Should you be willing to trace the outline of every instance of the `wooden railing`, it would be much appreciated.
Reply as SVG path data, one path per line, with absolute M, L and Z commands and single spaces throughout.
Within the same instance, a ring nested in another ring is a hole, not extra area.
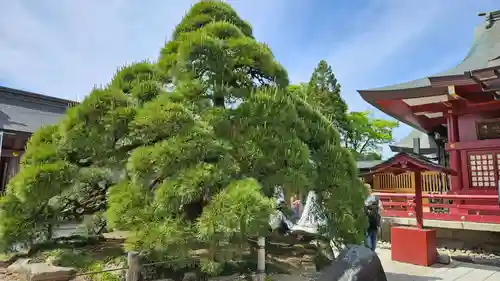
M 427 219 L 451 221 L 458 221 L 475 222 L 500 224 L 500 208 L 498 204 L 498 195 L 488 195 L 484 194 L 480 195 L 452 194 L 423 194 L 423 218 Z M 388 217 L 411 218 L 415 218 L 415 194 L 392 193 L 384 192 L 372 194 L 379 196 L 381 201 L 382 215 Z
M 373 183 L 372 187 L 373 191 L 380 192 L 409 193 L 414 193 L 415 189 L 415 174 L 412 172 L 408 172 L 396 175 L 389 173 L 375 174 L 373 177 Z M 424 193 L 444 193 L 449 190 L 450 184 L 449 176 L 443 173 L 431 171 L 422 172 L 422 185 Z

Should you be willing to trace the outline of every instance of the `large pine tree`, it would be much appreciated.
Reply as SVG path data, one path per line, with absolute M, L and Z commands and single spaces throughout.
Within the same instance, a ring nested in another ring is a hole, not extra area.
M 21 172 L 8 184 L 7 195 L 0 200 L 0 240 L 4 250 L 19 242 L 31 244 L 42 239 L 50 239 L 52 226 L 62 219 L 61 213 L 75 217 L 105 209 L 109 228 L 130 231 L 129 247 L 157 257 L 188 257 L 191 250 L 201 247 L 209 250 L 204 259 L 204 270 L 214 272 L 227 255 L 216 255 L 222 251 L 239 252 L 247 237 L 261 235 L 267 231 L 267 221 L 273 207 L 271 196 L 276 185 L 289 190 L 316 191 L 321 211 L 329 223 L 322 233 L 347 244 L 362 241 L 365 221 L 363 210 L 364 189 L 358 179 L 354 161 L 348 150 L 340 147 L 339 134 L 325 116 L 313 108 L 301 97 L 286 90 L 288 79 L 286 71 L 274 58 L 269 48 L 253 39 L 251 26 L 241 19 L 229 5 L 218 1 L 203 1 L 194 5 L 175 29 L 172 38 L 161 51 L 158 63 L 140 62 L 121 68 L 110 83 L 104 87 L 94 89 L 81 104 L 69 110 L 62 122 L 39 130 L 31 139 L 22 161 Z

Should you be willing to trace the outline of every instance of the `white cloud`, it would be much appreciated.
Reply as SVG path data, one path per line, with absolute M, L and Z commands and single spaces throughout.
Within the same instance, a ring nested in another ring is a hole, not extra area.
M 118 67 L 128 62 L 146 59 L 156 59 L 162 46 L 176 25 L 195 0 L 148 1 L 147 5 L 141 2 L 129 0 L 99 1 L 101 0 L 70 1 L 44 0 L 36 1 L 0 1 L 0 9 L 2 13 L 0 20 L 0 80 L 9 82 L 8 86 L 28 90 L 69 99 L 83 98 L 93 86 L 107 83 Z M 273 13 L 273 22 L 279 22 L 281 12 L 286 10 L 286 1 L 272 1 L 267 5 L 269 9 L 259 12 L 265 1 L 247 1 L 229 0 L 242 15 L 253 24 L 257 35 L 266 33 L 265 24 L 269 23 L 268 18 Z
M 130 0 L 102 1 L 98 0 L 70 1 L 45 0 L 41 2 L 29 1 L 10 1 L 8 5 L 0 3 L 2 14 L 0 18 L 0 80 L 8 82 L 10 86 L 71 99 L 82 98 L 94 85 L 107 83 L 117 68 L 127 62 L 145 59 L 156 59 L 159 50 L 185 12 L 196 0 L 171 1 L 152 0 L 146 5 Z M 307 80 L 315 65 L 321 59 L 326 58 L 332 65 L 345 89 L 354 90 L 355 85 L 363 84 L 367 79 L 357 79 L 384 64 L 389 57 L 403 48 L 429 27 L 446 5 L 442 4 L 422 5 L 416 2 L 391 1 L 387 2 L 374 2 L 352 16 L 352 32 L 336 37 L 340 40 L 333 50 L 328 49 L 329 38 L 316 43 L 320 52 L 305 50 L 304 55 L 287 64 L 292 81 Z M 247 20 L 252 24 L 257 38 L 266 41 L 273 41 L 281 33 L 296 32 L 285 28 L 294 18 L 301 19 L 300 12 L 307 8 L 307 1 L 269 0 L 226 0 Z
M 334 68 L 339 70 L 338 75 L 340 79 L 348 79 L 361 73 L 368 73 L 373 71 L 384 63 L 394 54 L 401 51 L 408 44 L 415 41 L 429 28 L 433 26 L 436 20 L 438 20 L 441 13 L 445 9 L 445 5 L 440 5 L 422 6 L 421 2 L 413 1 L 392 1 L 390 6 L 385 7 L 382 13 L 367 11 L 365 17 L 362 31 L 349 38 L 340 45 L 328 58 Z
M 301 66 L 293 68 L 294 72 L 289 73 L 293 82 L 308 81 L 311 73 L 319 60 L 324 59 L 330 64 L 342 86 L 342 95 L 349 105 L 350 110 L 370 110 L 379 117 L 388 117 L 362 100 L 356 90 L 406 81 L 422 77 L 441 71 L 458 63 L 465 54 L 459 53 L 450 45 L 450 53 L 443 54 L 441 58 L 425 68 L 411 69 L 402 74 L 394 71 L 394 57 L 404 57 L 409 61 L 415 61 L 415 45 L 425 48 L 431 46 L 424 41 L 430 39 L 429 34 L 436 36 L 443 36 L 443 22 L 452 23 L 457 21 L 457 10 L 471 14 L 471 7 L 466 7 L 466 4 L 453 1 L 374 1 L 362 8 L 350 18 L 351 32 L 341 35 L 333 33 L 329 36 L 336 38 L 331 49 L 327 49 L 319 42 L 303 53 L 308 55 L 295 62 Z M 403 125 L 394 131 L 395 139 L 400 139 L 409 133 L 411 129 L 407 125 Z M 386 72 L 392 81 L 381 81 L 379 72 Z M 390 155 L 389 148 L 384 146 L 384 156 Z M 324 40 L 332 42 L 331 37 Z
M 291 73 L 292 80 L 297 81 L 307 80 L 315 65 L 319 60 L 324 59 L 331 65 L 342 85 L 350 88 L 355 84 L 359 86 L 371 80 L 368 76 L 372 73 L 384 68 L 384 64 L 390 64 L 389 58 L 400 52 L 404 52 L 406 47 L 416 42 L 445 15 L 450 13 L 445 13 L 446 9 L 450 9 L 446 2 L 434 1 L 429 6 L 419 1 L 390 1 L 384 2 L 376 1 L 366 6 L 351 18 L 352 33 L 341 36 L 337 34 L 330 35 L 338 37 L 335 47 L 329 50 L 319 46 L 320 51 L 301 60 L 302 68 L 295 68 L 296 72 Z M 330 39 L 325 37 L 325 41 Z
M 156 19 L 138 18 L 134 10 L 141 7 L 130 6 L 133 1 L 68 1 L 64 2 L 47 0 L 43 4 L 32 1 L 12 1 L 2 9 L 2 17 L 0 17 L 0 77 L 17 87 L 70 99 L 80 98 L 88 92 L 94 84 L 103 84 L 108 82 L 117 67 L 127 62 L 156 56 L 164 40 L 164 35 L 152 39 L 150 34 L 156 35 L 155 24 Z M 163 34 L 168 33 L 189 5 L 188 1 L 182 1 L 185 5 L 165 8 L 165 16 L 159 19 L 167 26 Z M 146 44 L 141 44 L 141 31 L 137 27 L 141 25 L 141 19 L 153 24 L 152 30 L 144 30 Z

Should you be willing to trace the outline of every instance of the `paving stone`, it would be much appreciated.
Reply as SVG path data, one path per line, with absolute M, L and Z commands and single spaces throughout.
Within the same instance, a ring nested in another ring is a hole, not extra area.
M 74 278 L 76 271 L 74 268 L 62 267 L 55 266 L 45 263 L 30 263 L 30 259 L 19 259 L 7 268 L 7 271 L 12 274 L 17 274 L 21 281 L 68 281 Z

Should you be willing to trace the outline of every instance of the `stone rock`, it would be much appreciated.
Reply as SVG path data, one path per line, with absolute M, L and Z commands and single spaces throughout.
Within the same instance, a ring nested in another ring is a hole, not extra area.
M 380 260 L 376 253 L 364 246 L 356 245 L 348 245 L 345 249 L 340 252 L 338 259 L 334 261 L 331 265 L 327 267 L 321 272 L 320 277 L 316 280 L 321 281 L 387 281 L 386 275 Z
M 451 263 L 451 258 L 448 254 L 438 253 L 437 256 L 436 262 L 440 264 L 444 264 L 447 265 Z
M 188 272 L 184 274 L 183 281 L 196 281 L 197 279 L 197 274 L 194 272 Z
M 229 276 L 223 276 L 215 277 L 208 279 L 211 281 L 230 281 L 241 280 L 240 276 L 238 274 L 234 274 Z
M 109 241 L 116 241 L 121 242 L 125 240 L 126 238 L 130 236 L 130 232 L 126 231 L 117 231 L 113 232 L 103 233 L 104 240 L 105 239 Z
M 72 268 L 53 266 L 46 263 L 28 263 L 31 261 L 28 259 L 20 259 L 8 267 L 7 271 L 19 274 L 18 275 L 22 281 L 45 281 L 49 280 L 54 281 L 67 281 L 73 279 L 76 272 L 76 270 Z

